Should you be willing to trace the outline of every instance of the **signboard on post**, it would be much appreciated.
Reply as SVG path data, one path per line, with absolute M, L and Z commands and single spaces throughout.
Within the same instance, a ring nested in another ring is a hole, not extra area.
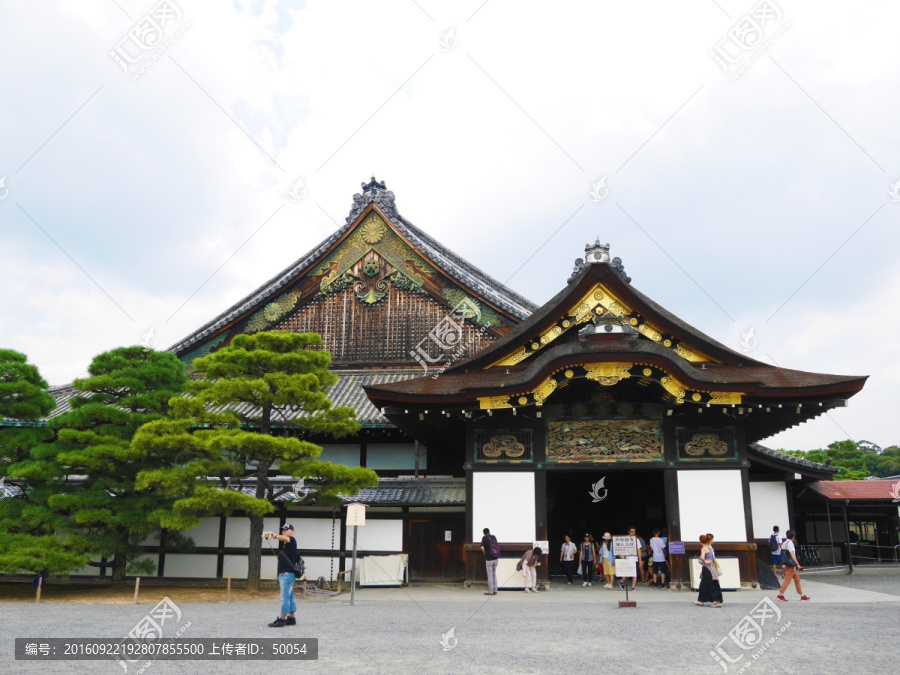
M 346 526 L 365 526 L 365 505 L 356 503 L 348 505 L 347 509 Z
M 617 558 L 615 561 L 615 577 L 636 577 L 636 556 L 630 556 L 625 558 Z
M 613 536 L 613 552 L 616 557 L 631 556 L 637 556 L 638 554 L 637 537 L 629 536 Z
M 534 541 L 532 548 L 540 547 L 544 555 L 545 554 L 549 554 L 549 541 Z
M 684 542 L 669 542 L 668 546 L 670 554 L 675 555 L 685 555 L 685 547 Z

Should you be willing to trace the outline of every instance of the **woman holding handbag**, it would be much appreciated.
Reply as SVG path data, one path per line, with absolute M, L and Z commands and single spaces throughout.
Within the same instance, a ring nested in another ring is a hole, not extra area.
M 792 578 L 795 583 L 796 590 L 800 596 L 800 601 L 810 601 L 809 597 L 803 594 L 799 574 L 804 569 L 799 564 L 796 555 L 796 533 L 792 530 L 788 530 L 782 545 L 783 581 L 776 599 L 783 602 L 788 602 L 784 595 L 784 593 L 790 585 Z

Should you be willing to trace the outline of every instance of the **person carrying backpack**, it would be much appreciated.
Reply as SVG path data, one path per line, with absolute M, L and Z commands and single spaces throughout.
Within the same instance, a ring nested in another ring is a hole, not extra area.
M 779 526 L 773 526 L 773 532 L 769 539 L 769 546 L 773 562 L 773 573 L 778 574 L 781 566 L 782 548 L 784 540 L 779 533 Z
M 484 528 L 481 544 L 481 550 L 485 557 L 486 568 L 488 583 L 488 591 L 484 594 L 491 596 L 496 595 L 498 590 L 497 577 L 497 567 L 501 552 L 497 538 L 491 534 L 489 528 Z

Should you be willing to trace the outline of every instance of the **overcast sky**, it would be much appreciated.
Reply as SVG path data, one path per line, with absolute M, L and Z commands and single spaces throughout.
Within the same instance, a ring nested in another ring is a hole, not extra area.
M 389 2 L 260 2 L 76 0 L 3 4 L 0 22 L 0 346 L 25 352 L 52 385 L 83 376 L 94 354 L 137 342 L 152 327 L 160 349 L 177 342 L 314 247 L 343 223 L 361 183 L 373 173 L 396 193 L 398 211 L 446 246 L 540 305 L 561 289 L 586 243 L 598 237 L 622 258 L 635 287 L 714 338 L 757 359 L 800 370 L 872 376 L 863 391 L 845 408 L 767 440 L 772 447 L 810 449 L 847 437 L 888 445 L 900 442 L 897 408 L 900 373 L 898 230 L 900 208 L 898 3 L 750 3 L 740 0 L 629 3 L 396 0 Z

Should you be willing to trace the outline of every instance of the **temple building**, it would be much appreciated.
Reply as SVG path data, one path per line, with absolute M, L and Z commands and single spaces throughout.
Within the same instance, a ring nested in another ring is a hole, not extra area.
M 355 196 L 345 224 L 305 256 L 170 349 L 190 367 L 193 360 L 228 344 L 235 335 L 271 330 L 321 333 L 339 381 L 329 392 L 335 405 L 355 408 L 362 430 L 350 439 L 303 436 L 325 448 L 321 459 L 377 470 L 381 482 L 347 501 L 368 504 L 366 528 L 360 528 L 359 555 L 408 555 L 408 579 L 475 583 L 485 579 L 479 542 L 485 526 L 499 537 L 507 567 L 538 541 L 550 550 L 541 574 L 554 571 L 563 535 L 623 535 L 631 525 L 647 540 L 655 527 L 668 529 L 669 541 L 686 544 L 675 573 L 687 580 L 700 533 L 715 533 L 717 553 L 733 586 L 756 582 L 757 559 L 774 525 L 799 528 L 794 502 L 807 485 L 813 493 L 832 479 L 836 470 L 764 448 L 759 441 L 843 405 L 864 386 L 866 378 L 801 372 L 756 361 L 715 341 L 635 289 L 620 259 L 610 258 L 608 245 L 588 245 L 567 282 L 560 269 L 558 293 L 540 308 L 450 251 L 398 213 L 393 193 L 373 178 Z M 217 578 L 246 576 L 248 519 L 237 516 L 206 519 L 191 535 L 197 547 L 192 553 L 168 551 L 163 540 L 147 540 L 146 551 L 165 577 Z M 265 528 L 274 530 L 289 517 L 311 577 L 331 577 L 348 568 L 350 543 L 343 513 L 287 499 Z M 521 577 L 501 567 L 501 582 L 521 585 Z M 264 558 L 263 576 L 274 577 L 275 561 Z M 839 545 L 829 553 L 836 561 L 842 555 Z M 64 410 L 67 393 L 56 391 Z M 295 433 L 285 417 L 283 433 Z M 240 488 L 254 490 L 251 478 Z

